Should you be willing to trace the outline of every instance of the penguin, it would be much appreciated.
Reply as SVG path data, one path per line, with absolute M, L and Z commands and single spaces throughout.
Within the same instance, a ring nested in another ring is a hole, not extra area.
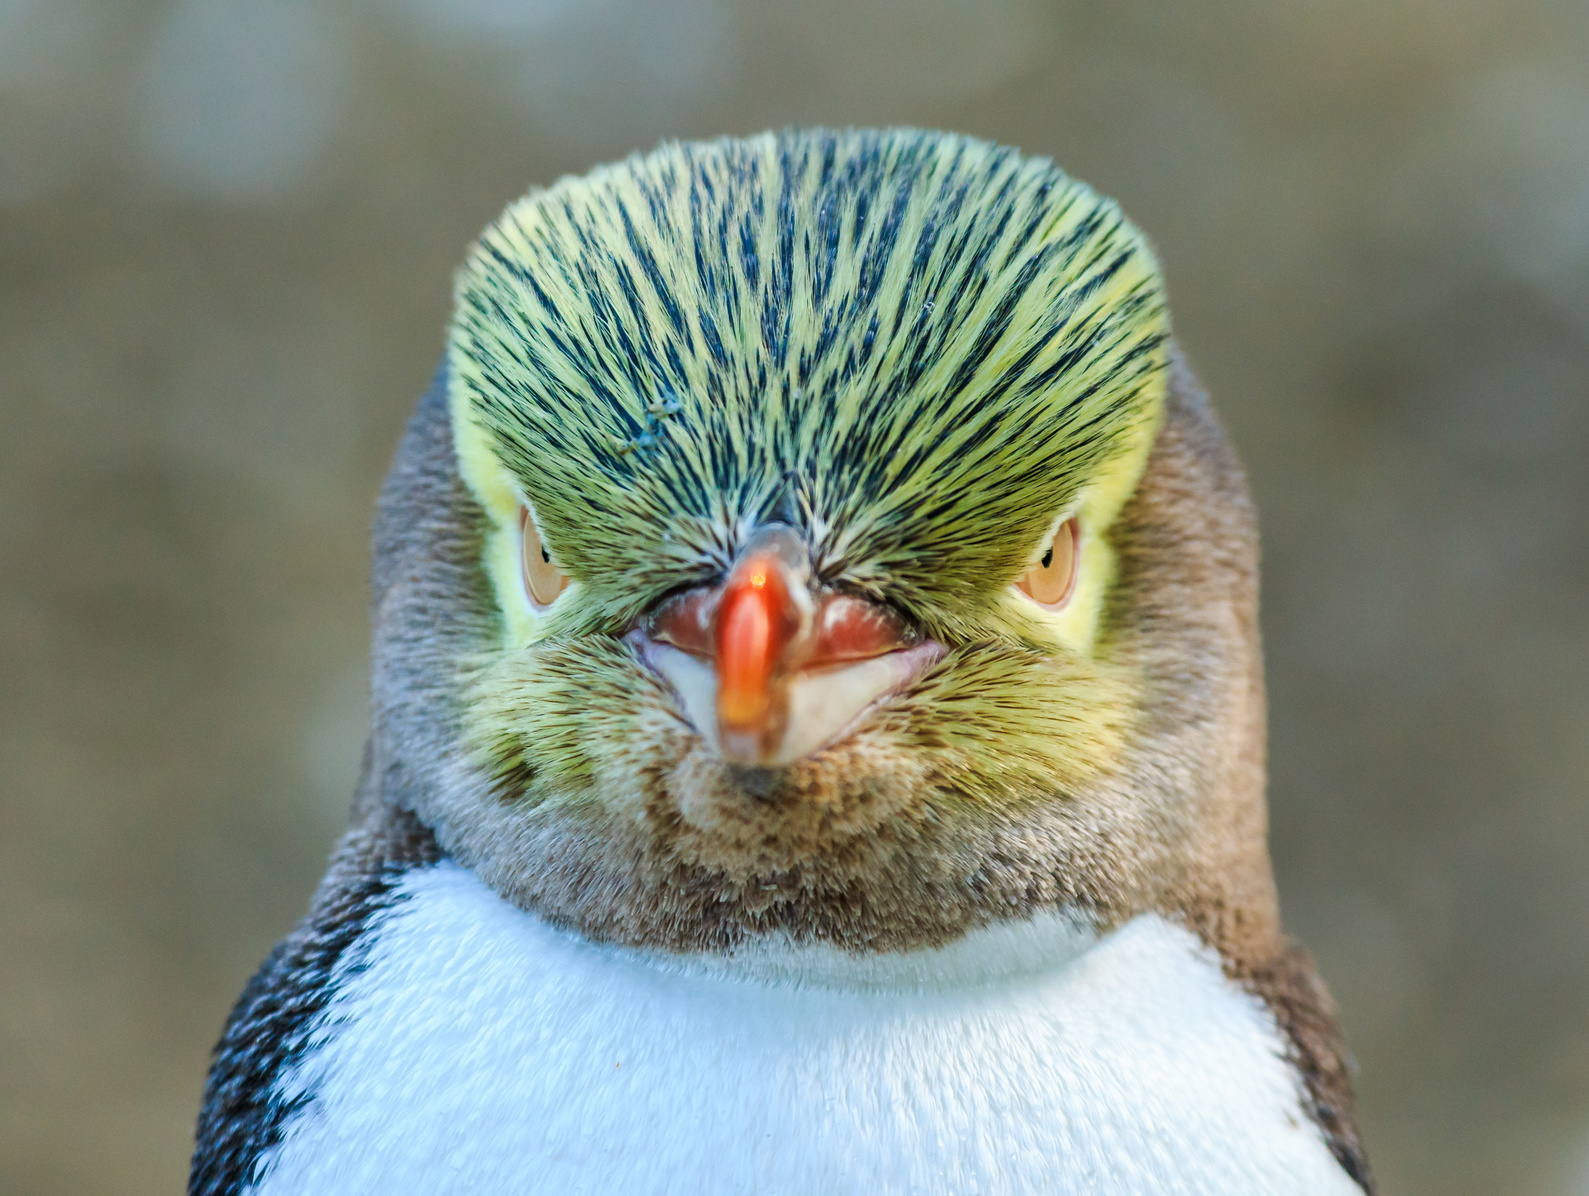
M 1171 333 L 1164 281 L 1148 242 L 1115 205 L 1047 160 L 948 132 L 815 130 L 666 146 L 521 197 L 476 241 L 459 273 L 444 359 L 408 425 L 379 499 L 374 538 L 372 724 L 350 820 L 309 911 L 244 989 L 215 1051 L 198 1124 L 190 1194 L 861 1193 L 1372 1194 L 1335 1007 L 1308 954 L 1283 933 L 1266 839 L 1264 687 L 1258 625 L 1256 520 L 1241 467 Z

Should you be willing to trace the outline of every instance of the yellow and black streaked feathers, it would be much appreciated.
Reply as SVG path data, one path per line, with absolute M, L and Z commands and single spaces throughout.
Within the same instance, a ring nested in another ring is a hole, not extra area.
M 962 136 L 910 131 L 834 133 L 816 130 L 664 148 L 525 196 L 481 238 L 461 273 L 449 354 L 454 421 L 466 478 L 505 533 L 520 495 L 533 505 L 553 554 L 582 590 L 561 626 L 570 631 L 619 626 L 663 592 L 721 570 L 747 529 L 774 513 L 806 530 L 823 576 L 878 593 L 946 636 L 986 623 L 1060 511 L 1086 504 L 1104 524 L 1135 483 L 1161 411 L 1168 325 L 1162 282 L 1147 243 L 1113 205 L 1047 162 Z

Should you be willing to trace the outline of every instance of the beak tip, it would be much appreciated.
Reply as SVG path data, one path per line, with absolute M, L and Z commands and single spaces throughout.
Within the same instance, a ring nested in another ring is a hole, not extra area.
M 724 760 L 731 764 L 747 766 L 760 766 L 767 763 L 768 758 L 763 749 L 763 736 L 759 731 L 719 726 L 718 749 Z

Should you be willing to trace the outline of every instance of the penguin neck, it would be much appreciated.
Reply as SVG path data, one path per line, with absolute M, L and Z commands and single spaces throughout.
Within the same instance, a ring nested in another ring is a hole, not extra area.
M 949 1176 L 982 1193 L 1091 1190 L 1098 1175 L 1131 1176 L 1160 1160 L 1204 1181 L 1186 1192 L 1353 1191 L 1300 1107 L 1301 1089 L 1269 1012 L 1224 976 L 1217 958 L 1189 932 L 1151 913 L 1095 940 L 1040 914 L 1025 933 L 977 930 L 953 948 L 908 951 L 892 961 L 837 965 L 832 950 L 759 941 L 732 955 L 671 956 L 587 942 L 503 901 L 467 870 L 446 861 L 406 874 L 346 965 L 332 972 L 333 997 L 311 1047 L 280 1079 L 275 1099 L 313 1112 L 293 1119 L 259 1189 L 265 1196 L 348 1191 L 351 1174 L 362 1191 L 656 1191 L 659 1173 L 681 1190 L 776 1192 L 934 1190 Z M 1008 950 L 1022 966 L 988 962 Z
M 1068 964 L 1098 943 L 1098 930 L 1083 916 L 1073 911 L 1042 911 L 1027 919 L 996 923 L 977 929 L 944 946 L 901 951 L 857 952 L 818 942 L 798 942 L 784 933 L 751 936 L 722 951 L 682 953 L 624 950 L 630 957 L 682 975 L 766 984 L 856 992 L 919 992 L 995 986 Z

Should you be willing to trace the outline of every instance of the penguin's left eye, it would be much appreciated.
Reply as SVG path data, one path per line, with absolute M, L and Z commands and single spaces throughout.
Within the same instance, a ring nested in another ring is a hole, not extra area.
M 554 563 L 542 539 L 532 512 L 528 508 L 520 507 L 522 579 L 526 593 L 532 605 L 538 612 L 546 609 L 568 585 L 568 579 Z
M 1050 611 L 1058 611 L 1066 605 L 1074 589 L 1078 562 L 1079 529 L 1076 517 L 1072 515 L 1060 524 L 1038 562 L 1013 584 L 1039 605 Z

